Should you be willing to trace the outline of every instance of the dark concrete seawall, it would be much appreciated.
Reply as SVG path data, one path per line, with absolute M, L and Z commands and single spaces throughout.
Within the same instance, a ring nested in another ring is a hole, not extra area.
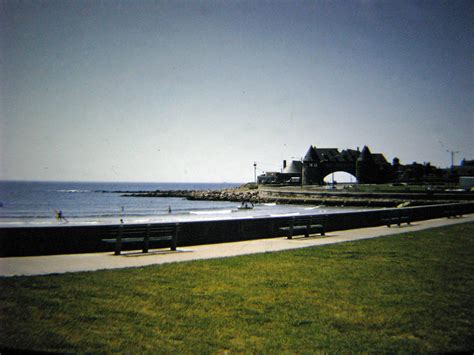
M 115 246 L 104 243 L 100 240 L 109 237 L 112 229 L 118 226 L 103 225 L 99 226 L 68 226 L 0 228 L 0 257 L 82 253 L 112 251 Z M 184 246 L 276 237 L 281 235 L 279 227 L 287 225 L 291 217 L 273 217 L 271 218 L 257 218 L 211 221 L 205 221 L 182 222 L 178 239 L 178 246 Z M 400 208 L 391 208 L 367 211 L 347 212 L 317 215 L 323 219 L 326 231 L 344 230 L 383 225 L 382 219 L 392 215 L 396 216 L 401 213 L 410 217 L 411 221 L 425 220 L 447 216 L 447 212 L 453 212 L 465 214 L 474 213 L 474 203 L 449 204 Z M 130 245 L 130 249 L 139 249 L 138 245 Z

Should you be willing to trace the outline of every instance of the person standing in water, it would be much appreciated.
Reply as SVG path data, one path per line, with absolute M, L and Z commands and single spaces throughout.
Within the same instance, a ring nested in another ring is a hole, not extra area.
M 61 222 L 68 223 L 68 221 L 64 216 L 61 210 L 55 210 L 56 218 L 58 222 Z

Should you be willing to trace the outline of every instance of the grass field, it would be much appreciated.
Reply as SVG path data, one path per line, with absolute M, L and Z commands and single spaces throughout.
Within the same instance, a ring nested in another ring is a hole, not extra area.
M 400 235 L 343 244 L 274 253 L 130 269 L 32 277 L 0 278 L 0 349 L 29 349 L 66 352 L 188 352 L 211 353 L 227 351 L 246 352 L 452 352 L 474 350 L 474 224 L 470 223 Z

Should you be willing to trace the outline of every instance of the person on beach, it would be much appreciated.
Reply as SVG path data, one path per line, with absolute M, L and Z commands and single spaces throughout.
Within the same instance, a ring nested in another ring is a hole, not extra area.
M 61 210 L 55 210 L 56 218 L 58 222 L 61 222 L 68 223 L 68 221 L 64 216 Z
M 168 213 L 172 213 L 172 210 L 170 205 L 168 208 Z

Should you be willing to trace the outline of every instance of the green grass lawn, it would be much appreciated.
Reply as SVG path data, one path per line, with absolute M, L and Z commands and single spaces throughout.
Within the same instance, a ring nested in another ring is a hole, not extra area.
M 474 349 L 474 224 L 470 223 L 419 232 L 336 245 L 274 253 L 130 269 L 32 277 L 0 278 L 0 348 L 29 349 L 65 352 L 199 352 L 210 353 L 227 351 L 272 352 L 453 352 Z

